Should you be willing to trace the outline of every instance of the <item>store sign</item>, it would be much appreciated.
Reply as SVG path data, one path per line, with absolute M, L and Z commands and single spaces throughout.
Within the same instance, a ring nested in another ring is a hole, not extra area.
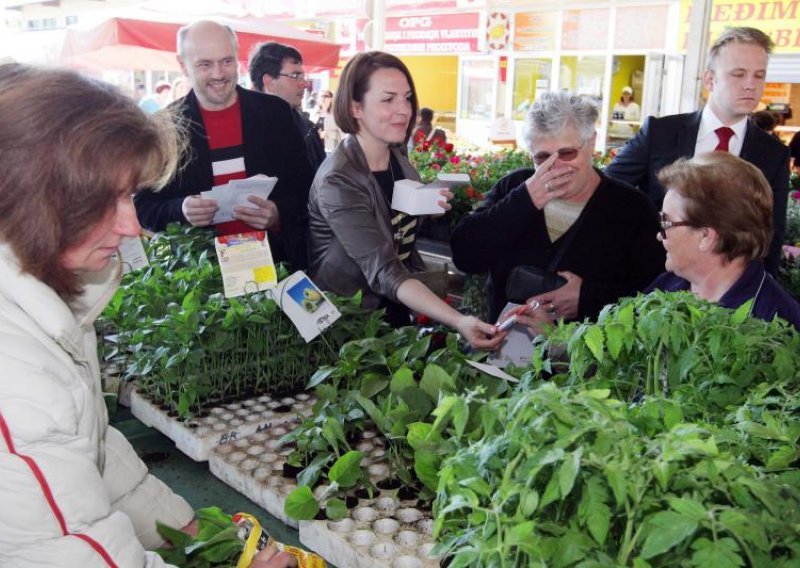
M 467 13 L 465 14 L 430 15 L 396 17 L 386 18 L 385 35 L 385 47 L 387 51 L 395 53 L 425 53 L 434 54 L 479 52 L 481 40 L 480 13 Z
M 774 53 L 800 53 L 800 0 L 771 0 L 757 1 L 729 0 L 723 1 L 715 0 L 711 9 L 710 22 L 710 41 L 714 41 L 728 27 L 754 27 L 768 34 L 775 43 Z M 681 4 L 681 27 L 682 49 L 686 49 L 691 18 L 692 0 L 683 0 Z
M 564 11 L 562 35 L 562 49 L 583 50 L 601 50 L 606 49 L 608 41 L 609 17 L 609 10 L 605 9 L 577 9 Z
M 419 10 L 436 10 L 456 8 L 457 4 L 457 0 L 386 0 L 386 8 L 389 13 L 404 13 Z
M 517 13 L 515 17 L 514 36 L 514 51 L 555 51 L 559 14 L 555 12 L 536 12 L 534 13 Z

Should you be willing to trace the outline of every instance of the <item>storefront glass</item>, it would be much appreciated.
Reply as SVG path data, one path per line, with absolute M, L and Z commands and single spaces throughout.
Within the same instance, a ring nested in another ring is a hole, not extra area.
M 494 59 L 462 59 L 461 66 L 461 97 L 459 113 L 459 118 L 474 120 L 491 120 L 494 116 L 493 99 L 496 73 Z
M 514 74 L 512 105 L 512 119 L 517 120 L 523 120 L 528 109 L 532 103 L 542 93 L 550 90 L 552 70 L 552 61 L 548 59 L 517 59 L 515 63 Z

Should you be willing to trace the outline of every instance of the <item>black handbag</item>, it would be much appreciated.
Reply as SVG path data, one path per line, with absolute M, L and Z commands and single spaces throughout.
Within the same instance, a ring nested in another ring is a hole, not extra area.
M 567 280 L 556 273 L 557 266 L 567 249 L 572 239 L 578 230 L 586 213 L 586 207 L 570 228 L 560 244 L 559 248 L 551 259 L 545 270 L 533 265 L 518 265 L 511 269 L 506 282 L 506 297 L 507 301 L 522 305 L 531 297 L 557 289 L 566 284 Z
M 506 295 L 507 301 L 519 304 L 525 304 L 530 297 L 557 289 L 566 284 L 567 280 L 563 277 L 554 272 L 548 270 L 544 270 L 532 265 L 520 265 L 513 268 L 509 274 L 506 285 Z

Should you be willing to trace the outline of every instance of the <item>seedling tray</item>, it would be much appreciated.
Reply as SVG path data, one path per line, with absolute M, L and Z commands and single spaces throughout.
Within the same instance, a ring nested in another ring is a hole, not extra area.
M 266 395 L 247 399 L 210 408 L 208 414 L 202 417 L 181 420 L 170 416 L 150 400 L 135 390 L 131 395 L 131 410 L 134 416 L 148 426 L 153 427 L 175 442 L 177 448 L 195 461 L 207 461 L 214 447 L 244 438 L 250 435 L 292 422 L 297 416 L 310 414 L 314 401 L 312 395 L 301 393 L 293 396 L 274 399 Z
M 280 438 L 294 427 L 295 423 L 291 422 L 283 425 L 277 425 L 238 440 L 217 446 L 212 449 L 209 459 L 209 465 L 211 473 L 228 485 L 260 506 L 287 525 L 297 529 L 298 523 L 284 514 L 284 504 L 287 495 L 296 488 L 296 480 L 283 476 L 283 467 L 292 449 L 286 447 L 282 448 L 278 442 Z
M 348 517 L 337 521 L 301 521 L 299 529 L 300 542 L 332 564 L 350 568 L 434 568 L 439 566 L 439 559 L 430 555 L 434 544 L 432 537 L 433 520 L 430 513 L 414 508 L 415 502 L 399 500 L 395 492 L 382 492 L 376 499 L 361 499 L 358 506 L 350 510 Z

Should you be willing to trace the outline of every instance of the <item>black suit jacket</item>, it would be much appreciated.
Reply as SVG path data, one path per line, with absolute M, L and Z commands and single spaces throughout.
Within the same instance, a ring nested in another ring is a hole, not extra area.
M 305 143 L 294 119 L 294 110 L 280 98 L 237 87 L 242 119 L 243 150 L 247 177 L 262 174 L 278 177 L 278 181 L 269 198 L 277 205 L 280 217 L 280 229 L 278 233 L 270 232 L 269 238 L 275 261 L 289 261 L 294 268 L 307 268 L 308 194 L 314 174 L 308 162 Z M 192 91 L 169 107 L 188 127 L 189 151 L 183 158 L 179 172 L 160 192 L 140 191 L 134 199 L 140 224 L 149 230 L 161 231 L 171 222 L 188 223 L 181 210 L 184 197 L 209 190 L 213 187 L 213 174 L 207 137 L 196 94 Z
M 650 116 L 644 123 L 638 134 L 625 145 L 605 170 L 608 176 L 630 183 L 648 195 L 657 207 L 661 207 L 664 191 L 656 176 L 661 169 L 681 157 L 693 157 L 700 124 L 702 110 L 693 113 L 673 115 L 659 118 Z M 767 179 L 773 191 L 773 238 L 766 261 L 767 269 L 774 274 L 779 261 L 786 228 L 786 215 L 789 186 L 789 150 L 777 140 L 762 131 L 749 121 L 747 126 L 740 157 L 759 168 Z

